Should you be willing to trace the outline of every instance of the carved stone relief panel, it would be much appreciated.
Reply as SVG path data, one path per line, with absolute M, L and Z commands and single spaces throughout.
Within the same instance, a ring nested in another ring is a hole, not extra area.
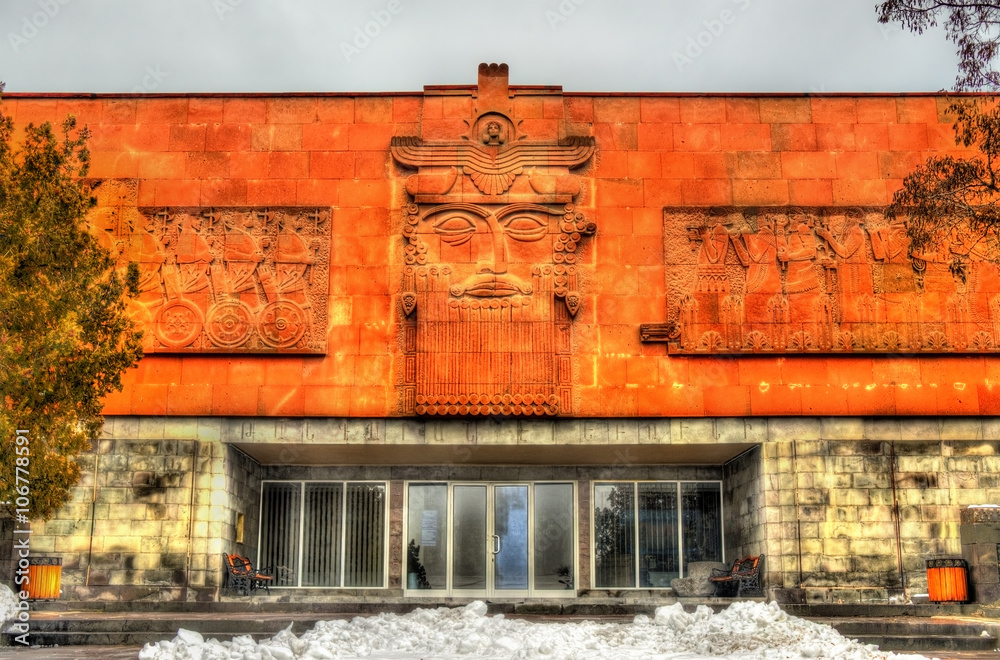
M 995 265 L 958 237 L 940 244 L 934 253 L 912 253 L 902 222 L 885 220 L 882 208 L 719 207 L 715 208 L 665 208 L 664 217 L 668 322 L 640 326 L 643 341 L 667 341 L 669 352 L 674 353 L 947 352 L 993 352 L 1000 343 L 1000 275 Z M 966 280 L 953 276 L 948 264 L 955 254 L 963 256 L 969 266 Z
M 144 350 L 148 353 L 325 353 L 330 251 L 330 210 L 312 207 L 160 207 L 137 207 L 135 181 L 107 181 L 94 184 L 98 205 L 91 214 L 91 223 L 101 242 L 114 251 L 123 267 L 131 260 L 139 266 L 139 295 L 131 307 L 135 319 L 146 328 Z
M 466 414 L 551 415 L 573 412 L 572 321 L 581 306 L 578 248 L 597 227 L 575 203 L 582 187 L 579 176 L 569 171 L 583 166 L 594 153 L 593 139 L 525 135 L 512 109 L 505 65 L 481 65 L 474 115 L 466 123 L 468 131 L 452 140 L 393 139 L 391 153 L 397 164 L 418 170 L 407 177 L 406 188 L 410 200 L 403 219 L 403 267 L 399 302 L 404 320 L 401 328 L 404 359 L 400 411 L 409 414 L 450 415 Z

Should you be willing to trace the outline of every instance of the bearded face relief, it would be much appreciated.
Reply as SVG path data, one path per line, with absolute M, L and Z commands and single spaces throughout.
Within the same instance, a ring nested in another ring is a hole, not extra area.
M 452 298 L 511 299 L 530 296 L 537 291 L 548 291 L 562 299 L 575 290 L 576 280 L 577 245 L 583 236 L 594 233 L 596 226 L 570 205 L 557 209 L 531 203 L 513 204 L 494 208 L 462 203 L 434 206 L 422 215 L 411 215 L 406 260 L 409 265 L 438 265 L 436 273 L 427 272 L 427 276 L 443 275 L 449 278 L 447 289 Z
M 577 287 L 577 248 L 580 240 L 597 228 L 570 205 L 558 207 L 527 203 L 494 206 L 454 203 L 434 206 L 423 212 L 411 204 L 406 227 L 403 311 L 415 321 L 415 380 L 442 392 L 414 393 L 414 412 L 426 414 L 556 414 L 562 407 L 557 385 L 562 371 L 569 380 L 568 345 L 569 323 L 582 303 Z
M 403 319 L 401 331 L 404 357 L 400 412 L 429 415 L 557 415 L 573 411 L 572 322 L 585 298 L 580 294 L 578 248 L 597 228 L 574 204 L 581 188 L 578 176 L 569 172 L 587 161 L 594 151 L 592 138 L 540 139 L 519 134 L 517 118 L 511 116 L 505 68 L 486 68 L 487 78 L 503 72 L 503 81 L 485 80 L 481 66 L 477 114 L 467 122 L 469 133 L 452 140 L 423 141 L 419 138 L 394 138 L 391 150 L 397 164 L 418 170 L 408 176 L 406 189 L 410 196 L 403 219 L 403 267 L 399 304 Z

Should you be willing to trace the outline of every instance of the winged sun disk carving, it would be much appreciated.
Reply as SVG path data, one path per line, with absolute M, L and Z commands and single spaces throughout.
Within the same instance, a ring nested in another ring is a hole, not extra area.
M 554 144 L 518 143 L 502 147 L 484 147 L 467 142 L 446 142 L 424 143 L 417 137 L 394 137 L 389 147 L 393 158 L 401 164 L 415 168 L 460 166 L 473 180 L 479 190 L 487 194 L 501 194 L 507 190 L 515 178 L 526 166 L 557 167 L 577 167 L 590 159 L 596 149 L 594 137 L 571 137 Z

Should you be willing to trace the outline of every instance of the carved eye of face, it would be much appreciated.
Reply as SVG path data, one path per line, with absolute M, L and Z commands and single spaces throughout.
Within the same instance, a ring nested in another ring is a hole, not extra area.
M 514 240 L 525 242 L 532 242 L 540 240 L 548 234 L 548 223 L 539 220 L 531 216 L 523 215 L 517 215 L 505 220 L 504 225 L 505 233 Z
M 462 245 L 470 240 L 472 235 L 476 233 L 476 224 L 468 218 L 458 215 L 446 217 L 434 224 L 433 228 L 435 232 L 442 236 L 442 240 L 446 243 L 454 247 Z

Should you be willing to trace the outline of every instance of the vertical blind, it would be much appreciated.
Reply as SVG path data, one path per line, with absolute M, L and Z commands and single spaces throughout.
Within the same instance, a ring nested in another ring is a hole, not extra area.
M 348 484 L 346 509 L 344 587 L 373 587 L 382 585 L 384 568 L 385 492 L 384 486 L 377 486 L 369 484 Z
M 306 483 L 303 534 L 303 557 L 302 586 L 339 586 L 339 578 L 341 555 L 341 514 L 343 506 L 343 485 L 338 483 Z
M 301 483 L 263 483 L 262 502 L 260 555 L 258 565 L 273 571 L 275 586 L 297 586 L 299 529 L 301 497 Z
M 262 490 L 261 536 L 259 565 L 275 570 L 275 586 L 303 587 L 384 587 L 386 492 L 385 483 L 301 482 L 264 482 Z

